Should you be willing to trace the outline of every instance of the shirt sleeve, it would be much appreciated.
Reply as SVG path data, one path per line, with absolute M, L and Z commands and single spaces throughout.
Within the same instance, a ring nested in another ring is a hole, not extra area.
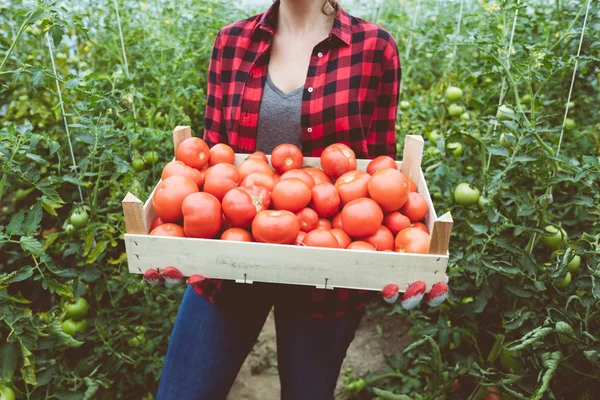
M 400 88 L 401 71 L 400 64 L 400 60 L 396 44 L 392 41 L 384 54 L 384 60 L 382 66 L 382 73 L 379 85 L 377 101 L 367 137 L 367 143 L 369 155 L 374 158 L 383 155 L 387 155 L 395 159 L 396 153 L 396 121 Z
M 221 31 L 216 37 L 209 65 L 208 74 L 207 101 L 206 106 L 204 130 L 204 139 L 210 147 L 218 143 L 228 143 L 228 139 L 222 105 L 221 68 L 222 36 Z

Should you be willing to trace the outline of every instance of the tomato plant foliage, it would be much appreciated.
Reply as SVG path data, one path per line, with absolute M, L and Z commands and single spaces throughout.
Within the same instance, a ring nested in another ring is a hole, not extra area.
M 403 63 L 402 102 L 397 124 L 400 151 L 406 134 L 422 134 L 427 138 L 423 166 L 437 212 L 451 211 L 455 222 L 450 250 L 450 298 L 437 309 L 420 308 L 410 311 L 374 304 L 372 313 L 392 312 L 412 325 L 413 344 L 388 360 L 383 374 L 362 377 L 347 388 L 355 398 L 484 398 L 487 386 L 498 387 L 505 398 L 592 398 L 588 390 L 600 379 L 600 121 L 596 105 L 600 103 L 600 74 L 597 11 L 592 11 L 583 40 L 565 132 L 561 129 L 587 2 L 530 2 L 524 7 L 515 0 L 465 2 L 458 31 L 459 2 L 385 0 L 376 7 L 348 3 L 348 9 L 383 26 L 396 37 Z M 161 167 L 173 157 L 169 132 L 177 125 L 190 125 L 197 134 L 202 128 L 208 63 L 215 35 L 225 24 L 249 15 L 226 1 L 102 1 L 90 7 L 88 2 L 29 3 L 19 0 L 0 5 L 0 188 L 0 387 L 31 399 L 139 398 L 155 391 L 182 291 L 145 287 L 137 275 L 128 274 L 123 242 L 124 226 L 120 202 L 128 191 L 145 200 L 160 177 Z M 462 181 L 481 192 L 480 200 L 467 206 L 456 203 L 453 192 Z M 84 297 L 89 305 L 78 321 L 70 320 L 64 305 Z M 543 239 L 548 225 L 567 236 L 551 247 Z M 70 153 L 55 77 L 63 100 L 74 157 Z M 512 47 L 507 51 L 515 9 L 521 6 Z M 57 76 L 50 60 L 46 32 L 51 43 Z M 499 103 L 512 111 L 497 117 Z M 323 204 L 322 216 L 332 214 Z M 119 31 L 123 31 L 124 58 Z

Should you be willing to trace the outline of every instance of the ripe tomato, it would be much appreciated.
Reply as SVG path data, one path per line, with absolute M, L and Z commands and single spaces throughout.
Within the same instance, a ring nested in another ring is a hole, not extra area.
M 233 227 L 233 224 L 226 218 L 224 214 L 222 214 L 222 220 L 220 232 L 222 233 L 228 229 Z
M 322 153 L 320 159 L 323 170 L 330 178 L 336 179 L 345 173 L 356 169 L 357 165 L 355 152 L 351 148 L 344 144 L 340 143 L 329 145 Z
M 200 192 L 190 195 L 183 201 L 182 208 L 184 220 L 184 231 L 187 237 L 202 238 L 212 238 L 220 231 L 222 222 L 222 211 L 220 202 L 216 197 L 209 193 Z M 229 165 L 227 164 L 216 164 L 219 165 Z
M 398 170 L 390 168 L 384 168 L 374 173 L 371 178 L 368 184 L 368 191 L 371 198 L 379 204 L 384 211 L 389 212 L 396 211 L 402 207 L 406 202 L 408 198 L 409 188 L 409 181 L 407 177 Z
M 335 185 L 338 191 L 341 201 L 342 206 L 353 200 L 369 196 L 368 191 L 368 184 L 371 176 L 364 171 L 354 170 L 345 173 L 336 180 Z
M 165 222 L 174 222 L 179 220 L 184 216 L 181 209 L 184 199 L 189 195 L 198 192 L 198 187 L 195 182 L 188 178 L 180 176 L 173 176 L 161 181 L 155 191 L 153 197 L 153 206 L 158 216 Z
M 154 229 L 160 225 L 164 224 L 166 222 L 159 217 L 155 217 L 150 227 L 150 231 L 154 230 Z
M 150 233 L 150 235 L 161 236 L 180 237 L 184 237 L 186 236 L 182 227 L 179 225 L 172 223 L 164 223 L 153 229 Z
M 331 221 L 325 218 L 320 218 L 319 217 L 317 229 L 324 229 L 328 230 L 332 229 L 332 225 Z
M 257 173 L 252 173 L 244 178 L 239 186 L 245 187 L 246 186 L 257 186 L 266 188 L 267 190 L 272 191 L 275 184 L 275 180 L 274 180 L 273 176 L 264 173 L 256 172 Z
M 271 210 L 265 210 L 257 214 L 252 224 L 252 234 L 257 242 L 281 244 L 294 244 L 300 231 L 300 225 L 294 213 L 284 210 L 277 211 Z
M 399 212 L 395 211 L 397 212 L 392 212 L 387 214 L 384 218 L 383 224 L 389 229 L 393 235 L 395 235 L 402 230 L 411 226 L 409 218 Z
M 409 192 L 417 192 L 417 187 L 415 183 L 415 182 L 410 179 L 408 179 L 409 183 Z
M 223 232 L 221 236 L 221 240 L 232 241 L 253 242 L 254 240 L 251 233 L 246 230 L 241 228 L 234 227 L 228 229 Z
M 341 218 L 343 229 L 352 237 L 365 237 L 371 235 L 377 231 L 382 223 L 383 219 L 383 213 L 379 205 L 371 199 L 365 198 L 361 198 L 352 201 L 345 205 L 341 213 Z
M 388 228 L 382 225 L 378 229 L 375 233 L 369 236 L 362 238 L 362 240 L 374 246 L 377 251 L 394 250 L 394 236 Z
M 408 253 L 428 254 L 431 239 L 430 235 L 417 228 L 410 227 L 399 232 L 395 240 L 395 251 L 399 252 Z
M 269 165 L 265 162 L 261 160 L 254 158 L 248 158 L 240 164 L 238 168 L 240 181 L 244 179 L 252 173 L 259 172 L 264 173 L 270 176 L 273 176 L 273 171 Z
M 231 147 L 226 144 L 222 143 L 218 143 L 213 146 L 210 150 L 209 166 L 213 166 L 220 163 L 224 163 L 235 164 L 235 152 Z
M 247 188 L 234 188 L 227 192 L 223 198 L 222 203 L 222 210 L 226 218 L 236 227 L 247 227 L 251 225 L 252 221 L 259 211 L 266 210 L 270 204 L 270 196 L 267 189 L 255 186 Z
M 303 246 L 305 246 L 304 245 L 303 241 L 306 235 L 306 232 L 302 231 L 299 231 L 299 232 L 296 239 L 296 245 Z
M 315 182 L 313 177 L 302 169 L 290 169 L 284 173 L 280 176 L 279 180 L 282 180 L 292 178 L 297 178 L 303 180 L 311 189 L 315 186 Z
M 194 168 L 200 169 L 206 165 L 209 161 L 210 155 L 210 151 L 208 146 L 205 141 L 197 137 L 190 137 L 179 144 L 176 151 L 176 159 L 183 162 L 187 165 Z
M 386 155 L 377 157 L 370 162 L 367 167 L 367 173 L 371 175 L 380 169 L 386 168 L 390 168 L 397 169 L 397 165 L 394 159 Z
M 194 168 L 188 166 L 181 161 L 172 161 L 167 164 L 163 169 L 161 176 L 161 179 L 164 180 L 171 176 L 183 176 L 192 179 L 200 189 L 202 187 L 204 179 L 204 174 L 200 171 Z
M 339 247 L 344 249 L 348 247 L 352 241 L 350 237 L 346 232 L 341 229 L 335 228 L 337 229 L 331 229 L 330 232 L 335 236 L 337 241 L 338 241 Z
M 274 148 L 271 155 L 271 164 L 277 173 L 282 174 L 289 170 L 301 168 L 303 163 L 303 155 L 300 149 L 295 145 L 284 143 Z
M 268 159 L 264 152 L 260 151 L 257 151 L 249 155 L 247 159 L 256 159 L 262 161 L 263 161 L 268 164 Z
M 330 217 L 337 213 L 339 210 L 341 200 L 337 189 L 332 183 L 319 183 L 313 187 L 311 191 L 312 199 L 312 207 L 320 217 Z
M 281 177 L 282 176 L 274 172 L 273 175 L 273 177 L 276 184 L 280 179 Z
M 429 230 L 427 226 L 424 223 L 420 222 L 416 222 L 410 226 L 412 226 L 412 227 L 423 230 L 424 232 L 429 234 Z
M 374 251 L 375 251 L 375 248 L 370 244 L 366 242 L 362 241 L 357 241 L 350 243 L 347 247 L 347 249 L 361 250 Z
M 303 242 L 306 246 L 313 247 L 339 248 L 339 244 L 335 236 L 331 232 L 330 230 L 322 229 L 316 229 L 307 233 L 304 238 Z
M 332 219 L 332 228 L 337 229 L 343 229 L 341 216 L 342 214 L 340 210 Z
M 333 183 L 332 179 L 320 169 L 311 167 L 307 167 L 302 169 L 304 171 L 313 177 L 315 184 L 326 183 Z
M 214 195 L 217 199 L 222 200 L 226 193 L 232 189 L 236 188 L 239 180 L 239 170 L 232 164 L 221 163 L 207 169 L 205 175 L 204 192 Z
M 408 199 L 405 203 L 400 210 L 400 212 L 410 219 L 411 222 L 416 222 L 422 220 L 427 214 L 428 210 L 428 206 L 427 202 L 423 196 L 415 192 L 410 192 L 408 195 Z
M 288 178 L 290 179 L 281 180 L 275 184 L 271 196 L 273 205 L 276 210 L 287 210 L 293 212 L 297 212 L 308 205 L 311 199 L 311 190 L 305 182 L 297 178 Z
M 306 207 L 296 213 L 296 215 L 300 224 L 300 229 L 305 232 L 309 232 L 317 228 L 319 222 L 319 218 L 317 214 L 313 209 Z

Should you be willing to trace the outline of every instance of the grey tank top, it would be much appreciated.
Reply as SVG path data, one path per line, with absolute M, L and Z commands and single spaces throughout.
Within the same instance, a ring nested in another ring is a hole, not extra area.
M 273 83 L 268 73 L 260 106 L 257 130 L 257 139 L 256 150 L 264 152 L 266 154 L 271 154 L 273 149 L 278 145 L 284 143 L 293 144 L 301 148 L 301 115 L 302 97 L 304 86 L 298 88 L 289 93 L 285 94 Z

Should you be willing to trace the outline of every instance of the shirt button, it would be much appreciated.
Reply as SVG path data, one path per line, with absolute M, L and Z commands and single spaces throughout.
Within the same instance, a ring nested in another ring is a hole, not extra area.
M 308 133 L 312 133 L 312 128 L 310 127 L 306 129 L 308 130 L 307 131 Z
M 309 93 L 312 93 L 313 92 L 313 88 L 311 87 L 310 87 L 307 89 Z
M 324 53 L 320 52 L 317 54 L 320 59 L 323 55 L 323 54 Z

